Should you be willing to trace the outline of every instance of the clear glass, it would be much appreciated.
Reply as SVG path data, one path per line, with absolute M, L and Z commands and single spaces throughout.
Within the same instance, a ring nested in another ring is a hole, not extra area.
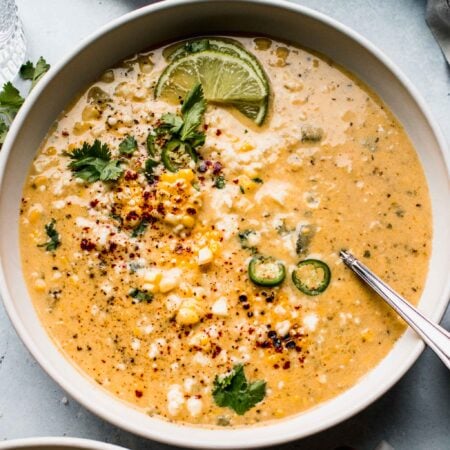
M 0 0 L 0 88 L 8 81 L 12 80 L 17 73 L 21 65 L 24 61 L 26 49 L 25 40 L 22 25 L 18 16 L 17 7 L 14 0 Z

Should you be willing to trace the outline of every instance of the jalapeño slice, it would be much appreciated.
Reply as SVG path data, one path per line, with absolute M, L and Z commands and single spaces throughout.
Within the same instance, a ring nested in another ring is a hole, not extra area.
M 276 286 L 282 283 L 286 275 L 286 270 L 284 265 L 282 262 L 278 261 L 271 257 L 265 257 L 260 255 L 252 258 L 248 266 L 248 273 L 252 282 L 260 286 Z
M 292 279 L 295 286 L 303 293 L 310 296 L 318 295 L 325 291 L 329 284 L 331 277 L 331 272 L 327 264 L 322 261 L 314 259 L 306 259 L 298 263 L 296 268 L 292 271 Z

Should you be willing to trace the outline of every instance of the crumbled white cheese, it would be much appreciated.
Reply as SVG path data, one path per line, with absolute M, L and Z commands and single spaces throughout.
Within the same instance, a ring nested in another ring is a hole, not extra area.
M 303 318 L 303 323 L 306 328 L 310 331 L 315 331 L 319 319 L 317 315 L 313 313 L 312 313 L 305 315 Z
M 180 305 L 181 305 L 182 299 L 178 296 L 173 294 L 166 297 L 166 303 L 165 301 L 166 308 L 170 311 L 176 311 L 178 310 Z
M 201 413 L 202 409 L 202 402 L 201 400 L 194 397 L 192 397 L 187 400 L 187 407 L 190 414 L 194 417 L 198 416 Z
M 167 393 L 168 411 L 170 415 L 174 416 L 178 414 L 180 409 L 185 402 L 183 393 L 180 385 L 176 384 L 170 386 Z
M 228 313 L 228 308 L 227 299 L 224 297 L 220 297 L 212 306 L 212 313 L 216 315 L 222 316 L 226 316 Z
M 260 189 L 256 192 L 255 197 L 255 201 L 260 204 L 264 198 L 270 198 L 282 205 L 284 204 L 286 196 L 289 194 L 290 184 L 286 182 L 277 180 L 269 180 L 268 182 L 264 183 Z
M 206 366 L 210 363 L 210 359 L 205 355 L 201 352 L 197 352 L 194 356 L 192 360 L 196 363 L 202 366 Z
M 238 227 L 238 214 L 223 214 L 220 220 L 216 222 L 216 228 L 223 233 L 224 240 L 228 240 L 237 233 Z
M 138 351 L 140 349 L 141 345 L 141 341 L 139 339 L 135 338 L 133 338 L 131 342 L 131 346 L 134 351 Z
M 327 375 L 323 374 L 320 374 L 318 377 L 318 379 L 319 383 L 324 384 L 328 383 L 327 382 Z
M 162 293 L 165 293 L 177 287 L 180 281 L 180 277 L 182 272 L 181 270 L 177 268 L 173 268 L 173 269 L 168 270 L 164 273 L 159 285 L 159 288 Z
M 291 327 L 291 324 L 289 320 L 284 320 L 284 321 L 276 323 L 275 328 L 276 331 L 279 336 L 283 337 L 287 335 L 288 335 L 289 332 Z
M 211 262 L 213 258 L 213 254 L 209 247 L 202 247 L 198 252 L 198 265 L 203 265 L 207 264 Z
M 277 305 L 274 309 L 274 312 L 278 315 L 284 315 L 286 313 L 286 309 L 282 306 L 281 305 Z
M 337 155 L 335 158 L 335 162 L 337 167 L 342 168 L 346 168 L 349 174 L 352 170 L 352 161 L 350 157 L 346 154 L 341 154 L 343 155 Z
M 167 341 L 163 338 L 158 338 L 160 339 L 156 339 L 156 341 L 150 344 L 149 352 L 148 353 L 148 357 L 152 359 L 157 357 L 161 353 L 161 349 L 167 344 Z
M 186 378 L 183 384 L 185 392 L 189 393 L 192 391 L 192 387 L 196 384 L 196 382 L 194 378 Z

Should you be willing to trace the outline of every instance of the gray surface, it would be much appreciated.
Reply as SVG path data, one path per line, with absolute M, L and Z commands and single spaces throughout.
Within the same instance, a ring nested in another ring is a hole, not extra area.
M 399 383 L 377 402 L 358 415 L 338 426 L 310 438 L 277 448 L 307 450 L 330 450 L 342 445 L 348 445 L 360 450 L 372 450 L 383 438 L 398 450 L 450 450 L 450 374 L 432 353 L 427 349 L 412 369 Z M 43 371 L 28 353 L 16 335 L 1 305 L 0 307 L 0 439 L 50 435 L 63 435 L 98 439 L 134 449 L 168 449 L 168 446 L 144 440 L 118 429 L 95 417 L 66 395 Z M 350 26 L 368 38 L 395 61 L 421 92 L 450 143 L 450 87 L 449 72 L 442 54 L 424 20 L 425 0 L 303 0 L 298 2 L 323 12 Z M 54 63 L 77 44 L 79 40 L 104 23 L 130 10 L 148 3 L 142 0 L 17 0 L 28 40 L 30 58 L 34 60 L 41 54 Z M 450 311 L 442 322 L 446 328 L 450 329 Z

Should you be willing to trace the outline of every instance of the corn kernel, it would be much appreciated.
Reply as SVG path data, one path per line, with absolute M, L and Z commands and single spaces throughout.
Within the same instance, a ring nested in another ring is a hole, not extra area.
M 194 217 L 187 215 L 186 215 L 182 217 L 181 222 L 184 226 L 188 228 L 192 228 L 195 224 L 195 220 Z
M 285 413 L 283 409 L 281 408 L 277 408 L 274 412 L 274 416 L 278 418 L 280 418 L 284 417 Z
M 150 269 L 145 271 L 143 277 L 146 282 L 153 283 L 158 283 L 161 278 L 162 275 L 160 271 L 156 269 Z
M 362 329 L 361 336 L 363 340 L 368 342 L 372 342 L 374 338 L 374 334 L 373 331 L 367 328 L 363 330 Z
M 48 155 L 53 155 L 57 154 L 57 149 L 55 147 L 51 146 L 49 147 L 45 150 L 45 153 Z
M 249 178 L 248 176 L 244 175 L 239 177 L 239 184 L 245 191 L 249 191 L 254 189 L 257 185 L 257 183 L 256 183 Z
M 113 70 L 108 70 L 104 72 L 100 78 L 101 81 L 106 83 L 110 83 L 114 81 L 115 77 Z
M 200 317 L 198 313 L 194 310 L 190 308 L 181 308 L 178 312 L 176 317 L 176 321 L 181 325 L 192 325 L 197 323 L 200 321 Z
M 164 274 L 159 284 L 159 290 L 163 293 L 169 292 L 171 290 L 178 286 L 180 281 L 180 271 L 176 269 L 172 269 L 174 270 L 168 271 L 168 273 Z
M 37 186 L 41 186 L 45 185 L 48 181 L 48 177 L 44 175 L 37 175 L 33 180 L 33 184 Z
M 215 241 L 210 241 L 208 246 L 214 255 L 216 255 L 220 252 L 221 246 L 219 242 Z
M 196 334 L 189 340 L 189 345 L 192 347 L 198 347 L 204 350 L 208 350 L 212 347 L 211 346 L 210 340 L 208 336 L 205 332 L 200 332 Z
M 45 290 L 46 286 L 46 284 L 45 280 L 41 279 L 37 279 L 35 282 L 35 288 L 37 291 L 41 291 L 41 292 Z
M 142 285 L 142 289 L 145 291 L 151 292 L 154 293 L 155 291 L 155 285 L 150 283 L 146 283 Z
M 38 203 L 39 204 L 34 204 L 29 210 L 28 217 L 30 222 L 33 223 L 37 221 L 42 215 L 44 209 L 43 209 L 42 205 Z
M 278 353 L 277 353 L 269 356 L 268 359 L 269 363 L 274 364 L 279 363 L 282 357 L 282 355 Z
M 80 135 L 85 133 L 87 131 L 92 127 L 91 123 L 87 122 L 76 122 L 74 125 L 73 129 L 73 133 L 76 135 Z
M 253 150 L 255 147 L 251 144 L 247 142 L 245 142 L 239 149 L 240 152 L 245 152 Z
M 87 105 L 83 110 L 81 115 L 84 122 L 85 121 L 94 120 L 98 120 L 100 117 L 100 111 L 94 107 L 90 105 Z
M 176 320 L 178 324 L 185 325 L 192 325 L 199 322 L 203 314 L 203 310 L 197 300 L 190 298 L 184 300 L 181 304 L 180 308 L 176 316 Z

